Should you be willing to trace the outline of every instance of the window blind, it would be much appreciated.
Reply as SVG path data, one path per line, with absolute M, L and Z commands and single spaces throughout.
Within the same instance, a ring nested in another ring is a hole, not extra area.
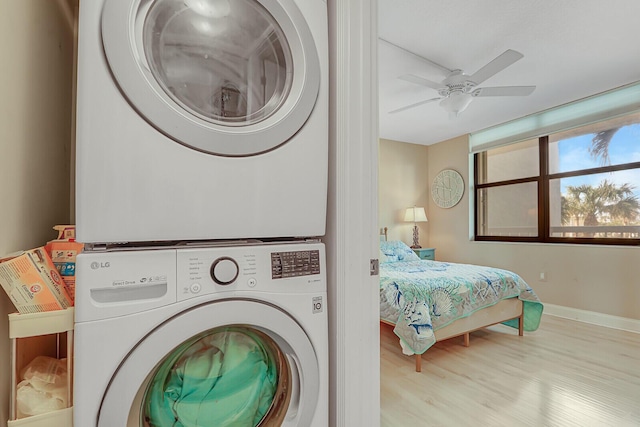
M 640 110 L 640 82 L 631 84 L 556 107 L 534 114 L 517 119 L 470 134 L 469 141 L 470 153 L 477 153 L 493 148 L 543 136 L 608 119 Z

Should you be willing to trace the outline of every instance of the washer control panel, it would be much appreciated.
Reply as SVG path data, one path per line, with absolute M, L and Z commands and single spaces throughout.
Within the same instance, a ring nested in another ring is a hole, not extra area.
M 278 293 L 326 291 L 325 262 L 324 247 L 323 243 L 306 243 L 269 244 L 250 246 L 190 248 L 177 250 L 177 300 L 184 300 L 208 294 L 246 291 Z
M 326 294 L 326 261 L 324 244 L 320 242 L 286 242 L 241 246 L 219 246 L 102 252 L 88 252 L 79 254 L 76 263 L 76 279 L 82 286 L 76 286 L 76 322 L 90 321 L 118 317 L 166 306 L 178 302 L 210 295 L 223 298 L 234 297 L 276 299 L 285 294 L 293 295 L 308 294 L 310 298 L 318 298 Z M 313 311 L 319 313 L 322 309 L 322 300 L 313 300 Z

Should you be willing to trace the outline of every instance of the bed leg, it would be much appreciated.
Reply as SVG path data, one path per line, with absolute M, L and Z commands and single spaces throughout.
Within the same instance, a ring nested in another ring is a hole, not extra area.
M 470 345 L 470 333 L 465 333 L 464 336 L 464 345 L 465 347 L 469 347 Z
M 524 334 L 524 314 L 521 314 L 518 321 L 519 331 L 519 336 L 523 336 Z
M 422 363 L 421 355 L 419 354 L 415 354 L 416 372 L 421 372 L 421 361 Z

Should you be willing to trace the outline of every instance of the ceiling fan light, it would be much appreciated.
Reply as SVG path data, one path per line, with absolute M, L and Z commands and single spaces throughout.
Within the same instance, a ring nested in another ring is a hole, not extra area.
M 455 91 L 451 93 L 448 97 L 444 99 L 440 102 L 440 106 L 448 112 L 456 116 L 460 113 L 466 109 L 472 100 L 472 95 L 468 93 L 460 92 Z

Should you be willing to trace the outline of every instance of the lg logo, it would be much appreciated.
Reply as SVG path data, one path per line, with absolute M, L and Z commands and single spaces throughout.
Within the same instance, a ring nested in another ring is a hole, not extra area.
M 110 266 L 110 262 L 102 262 L 104 263 L 98 262 L 92 262 L 91 264 L 91 268 L 94 270 L 101 268 L 109 268 Z

